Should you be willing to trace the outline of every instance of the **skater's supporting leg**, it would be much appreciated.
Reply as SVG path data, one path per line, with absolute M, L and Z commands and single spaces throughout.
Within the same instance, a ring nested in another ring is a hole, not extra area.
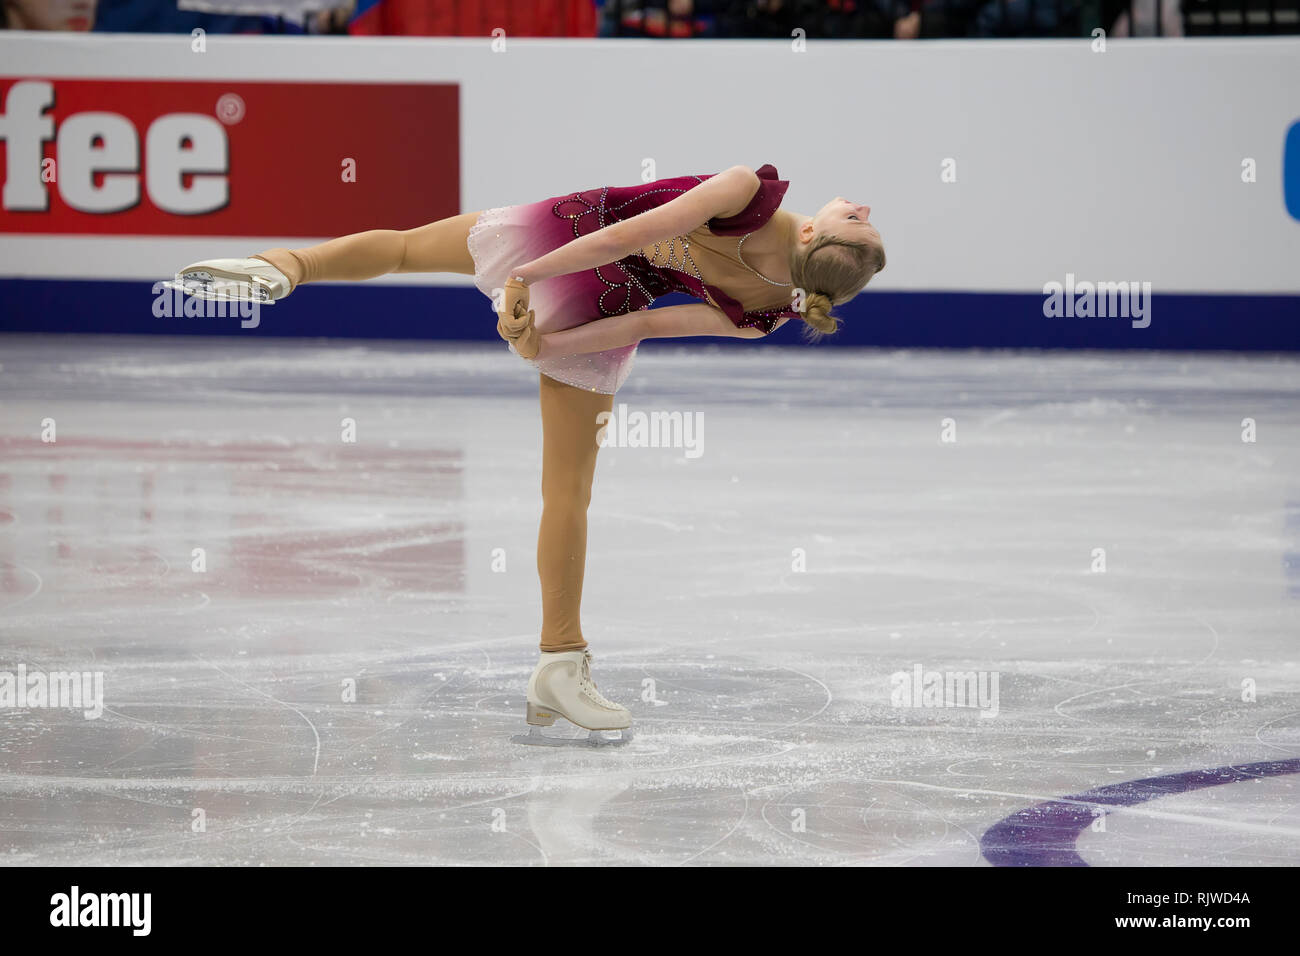
M 255 256 L 273 264 L 290 279 L 291 289 L 304 282 L 327 280 L 359 281 L 392 273 L 417 272 L 474 274 L 475 266 L 467 247 L 468 231 L 478 218 L 479 212 L 471 212 L 403 231 L 379 229 L 353 234 L 301 249 L 273 248 Z
M 580 625 L 580 607 L 586 556 L 587 516 L 597 453 L 598 412 L 612 410 L 613 396 L 572 387 L 542 375 L 540 379 L 540 400 L 543 428 L 543 512 L 539 531 L 537 561 L 542 593 L 543 619 L 540 642 L 542 651 L 566 651 L 586 648 Z

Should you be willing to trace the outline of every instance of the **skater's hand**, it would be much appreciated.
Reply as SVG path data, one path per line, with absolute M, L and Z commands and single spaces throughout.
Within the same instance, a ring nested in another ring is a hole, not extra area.
M 506 341 L 510 343 L 521 356 L 527 359 L 535 358 L 540 348 L 540 337 L 534 325 L 535 313 L 528 308 L 528 286 L 511 277 L 506 283 L 503 294 L 497 329 L 499 335 Z
M 535 313 L 531 310 L 519 318 L 509 318 L 503 314 L 499 318 L 497 329 L 500 336 L 512 345 L 521 356 L 530 360 L 537 356 L 540 346 L 540 336 L 534 325 Z
M 513 272 L 505 283 L 498 311 L 499 316 L 514 318 L 519 318 L 529 311 L 529 288 L 527 283 L 515 277 Z

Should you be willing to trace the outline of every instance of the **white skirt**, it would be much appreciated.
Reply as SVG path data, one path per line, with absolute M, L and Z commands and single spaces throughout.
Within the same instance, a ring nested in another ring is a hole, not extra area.
M 475 265 L 475 286 L 490 300 L 503 288 L 511 270 L 549 252 L 573 239 L 570 223 L 552 213 L 553 199 L 537 203 L 484 209 L 468 233 L 468 248 Z M 590 271 L 541 280 L 530 286 L 529 299 L 538 332 L 544 334 L 570 328 L 602 318 L 595 302 L 603 286 Z M 529 362 L 543 374 L 568 385 L 604 394 L 614 394 L 630 373 L 637 348 L 636 344 L 600 352 Z

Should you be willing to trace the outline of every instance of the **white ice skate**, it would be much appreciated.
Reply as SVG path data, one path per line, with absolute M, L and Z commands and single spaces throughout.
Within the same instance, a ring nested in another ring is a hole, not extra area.
M 526 720 L 530 728 L 529 734 L 512 737 L 515 743 L 549 746 L 594 746 L 624 744 L 632 739 L 630 711 L 606 699 L 599 693 L 590 673 L 591 653 L 585 649 L 565 652 L 543 652 L 529 682 L 527 690 Z M 540 728 L 552 726 L 558 717 L 590 732 L 588 736 L 568 738 L 547 736 Z
M 174 281 L 164 282 L 165 286 L 208 300 L 252 301 L 262 304 L 271 304 L 291 293 L 290 279 L 275 266 L 260 258 L 207 259 L 190 265 L 177 273 Z

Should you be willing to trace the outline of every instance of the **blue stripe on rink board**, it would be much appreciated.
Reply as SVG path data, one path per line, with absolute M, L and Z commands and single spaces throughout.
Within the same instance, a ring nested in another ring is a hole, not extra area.
M 1192 294 L 1154 294 L 1151 304 L 1149 328 L 1136 329 L 1127 318 L 1045 318 L 1042 293 L 924 292 L 868 292 L 837 310 L 845 320 L 841 333 L 823 341 L 823 345 L 906 347 L 1050 348 L 1300 351 L 1300 295 Z M 0 279 L 0 331 L 336 337 L 374 339 L 496 340 L 495 321 L 486 298 L 473 287 L 357 284 L 302 287 L 287 300 L 262 309 L 258 329 L 242 329 L 238 318 L 155 317 L 152 282 L 94 280 Z M 796 323 L 787 323 L 772 339 L 791 346 L 803 341 Z M 662 306 L 692 301 L 680 294 L 658 300 Z

